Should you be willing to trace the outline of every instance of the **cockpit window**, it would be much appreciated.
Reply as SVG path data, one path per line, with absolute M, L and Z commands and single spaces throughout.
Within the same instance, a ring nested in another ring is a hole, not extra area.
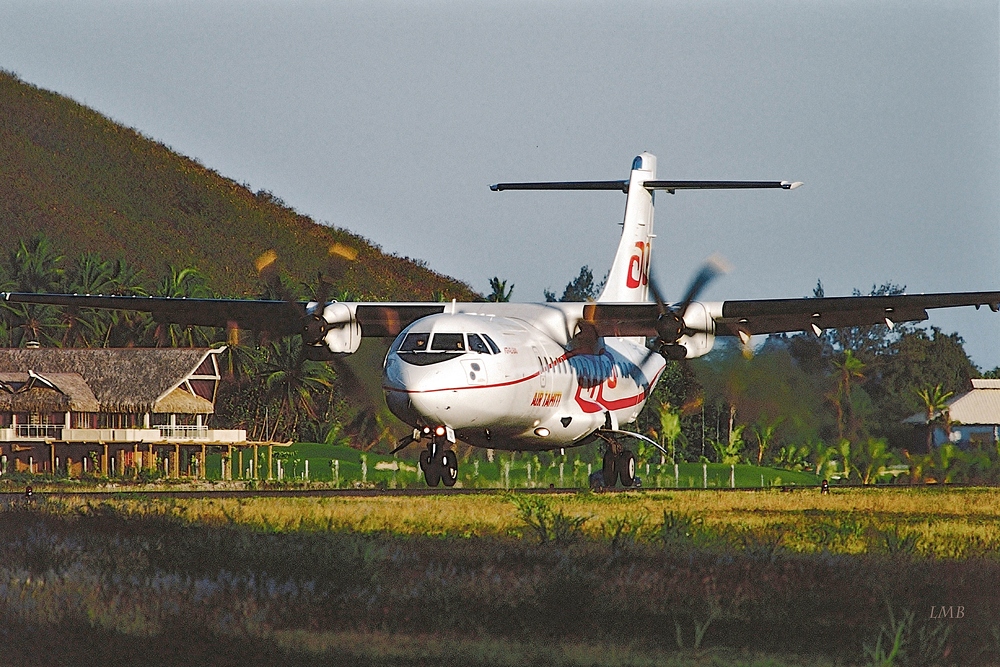
M 405 338 L 400 348 L 401 352 L 426 351 L 428 342 L 430 337 L 430 333 L 410 333 Z
M 431 351 L 466 351 L 464 334 L 458 333 L 435 333 L 431 346 Z
M 487 334 L 483 334 L 483 337 L 486 341 L 494 354 L 500 354 L 500 349 L 497 345 Z
M 478 334 L 468 334 L 469 351 L 486 354 L 492 354 L 491 350 Z

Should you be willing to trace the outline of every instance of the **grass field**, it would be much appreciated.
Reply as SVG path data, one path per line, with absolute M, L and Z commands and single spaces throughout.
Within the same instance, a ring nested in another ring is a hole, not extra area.
M 288 448 L 275 448 L 276 454 L 282 458 L 283 481 L 323 483 L 345 488 L 355 485 L 376 485 L 386 488 L 409 488 L 426 486 L 416 460 L 400 459 L 371 452 L 363 453 L 350 447 L 310 443 L 297 443 Z M 564 455 L 546 452 L 538 454 L 497 452 L 493 462 L 476 457 L 461 463 L 458 488 L 535 488 L 553 485 L 560 488 L 586 488 L 589 474 L 602 466 L 596 448 L 585 448 L 580 450 L 570 450 Z M 639 462 L 638 473 L 645 486 L 663 488 L 728 488 L 733 482 L 737 488 L 756 488 L 784 485 L 817 485 L 821 479 L 810 473 L 736 464 L 734 470 L 727 464 L 682 463 L 677 466 L 659 465 L 657 456 L 651 462 Z M 209 479 L 221 478 L 221 453 L 210 453 L 207 458 L 206 472 Z M 259 452 L 258 470 L 267 475 L 266 453 Z M 242 470 L 249 471 L 249 455 L 242 463 Z M 278 467 L 272 464 L 272 475 L 278 477 Z M 233 469 L 241 469 L 238 459 Z
M 935 665 L 996 664 L 1000 649 L 1000 490 L 883 488 L 751 492 L 698 491 L 528 496 L 508 493 L 468 496 L 153 500 L 128 494 L 103 500 L 41 498 L 30 506 L 18 501 L 0 511 L 0 606 L 6 624 L 0 632 L 9 664 L 51 664 L 60 655 L 63 663 L 230 664 L 218 656 L 232 655 L 231 664 L 285 664 L 642 665 Z M 950 609 L 947 618 L 932 618 L 935 609 Z

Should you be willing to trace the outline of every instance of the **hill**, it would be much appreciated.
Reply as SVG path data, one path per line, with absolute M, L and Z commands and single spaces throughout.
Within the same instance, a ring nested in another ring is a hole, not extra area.
M 25 83 L 11 73 L 0 71 L 0 230 L 8 250 L 21 240 L 43 232 L 60 251 L 74 255 L 87 251 L 99 252 L 104 258 L 121 258 L 142 269 L 148 282 L 169 272 L 169 267 L 196 267 L 208 280 L 209 287 L 223 296 L 252 296 L 262 289 L 253 261 L 269 250 L 277 253 L 282 270 L 294 282 L 315 283 L 317 273 L 328 268 L 328 250 L 334 243 L 358 252 L 336 281 L 334 294 L 347 292 L 355 299 L 427 300 L 437 298 L 472 300 L 478 297 L 468 285 L 437 273 L 412 260 L 386 254 L 369 241 L 342 228 L 321 225 L 290 208 L 268 191 L 255 192 L 187 157 L 68 98 Z

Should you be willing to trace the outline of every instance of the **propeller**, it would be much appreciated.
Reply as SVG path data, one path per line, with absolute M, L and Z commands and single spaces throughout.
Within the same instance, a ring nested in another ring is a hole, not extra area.
M 278 255 L 272 249 L 261 255 L 254 264 L 264 285 L 267 297 L 286 302 L 289 320 L 301 323 L 297 328 L 302 340 L 299 364 L 307 360 L 329 363 L 334 369 L 346 401 L 358 414 L 349 424 L 349 429 L 356 434 L 370 431 L 380 414 L 386 413 L 387 408 L 381 398 L 380 361 L 386 351 L 379 343 L 371 343 L 349 357 L 332 353 L 324 343 L 324 338 L 329 330 L 346 322 L 328 322 L 323 314 L 336 282 L 344 276 L 358 256 L 358 251 L 341 243 L 334 243 L 328 247 L 327 259 L 322 271 L 318 272 L 316 286 L 312 299 L 316 305 L 304 310 L 301 302 L 280 277 Z M 379 377 L 374 379 L 369 370 L 379 368 Z
M 357 249 L 338 243 L 333 243 L 328 249 L 327 272 L 326 276 L 321 270 L 317 275 L 317 287 L 315 293 L 316 306 L 305 315 L 302 328 L 303 344 L 307 347 L 316 346 L 321 343 L 332 326 L 339 323 L 329 323 L 323 315 L 333 283 L 343 277 L 352 262 L 356 260 L 358 253 Z
M 684 336 L 708 332 L 698 329 L 693 329 L 686 324 L 684 318 L 689 307 L 713 279 L 730 271 L 730 265 L 719 255 L 715 254 L 707 259 L 688 287 L 683 299 L 677 303 L 668 306 L 652 274 L 649 277 L 649 287 L 659 312 L 655 326 L 657 336 L 641 365 L 645 364 L 652 355 L 658 353 L 671 360 L 679 360 L 686 357 L 686 350 L 676 343 Z

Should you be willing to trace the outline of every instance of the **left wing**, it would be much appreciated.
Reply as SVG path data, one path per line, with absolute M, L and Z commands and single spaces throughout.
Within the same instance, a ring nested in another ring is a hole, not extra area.
M 708 318 L 699 318 L 692 315 L 692 309 L 688 309 L 684 321 L 691 332 L 746 338 L 753 335 L 800 331 L 819 333 L 824 329 L 881 324 L 891 325 L 900 322 L 928 320 L 927 309 L 967 306 L 987 306 L 994 312 L 1000 311 L 1000 291 L 887 296 L 870 296 L 748 300 L 703 303 L 701 313 L 707 313 Z M 663 327 L 657 327 L 657 322 L 664 314 L 656 304 L 625 304 L 593 303 L 584 307 L 583 320 L 594 327 L 599 336 L 663 336 Z M 703 320 L 711 318 L 711 324 Z
M 715 318 L 716 335 L 740 336 L 799 331 L 819 333 L 826 329 L 854 326 L 882 324 L 893 326 L 896 322 L 921 321 L 928 319 L 927 309 L 969 306 L 987 306 L 994 312 L 1000 311 L 1000 291 L 884 296 L 869 296 L 727 301 L 722 303 L 720 316 Z

